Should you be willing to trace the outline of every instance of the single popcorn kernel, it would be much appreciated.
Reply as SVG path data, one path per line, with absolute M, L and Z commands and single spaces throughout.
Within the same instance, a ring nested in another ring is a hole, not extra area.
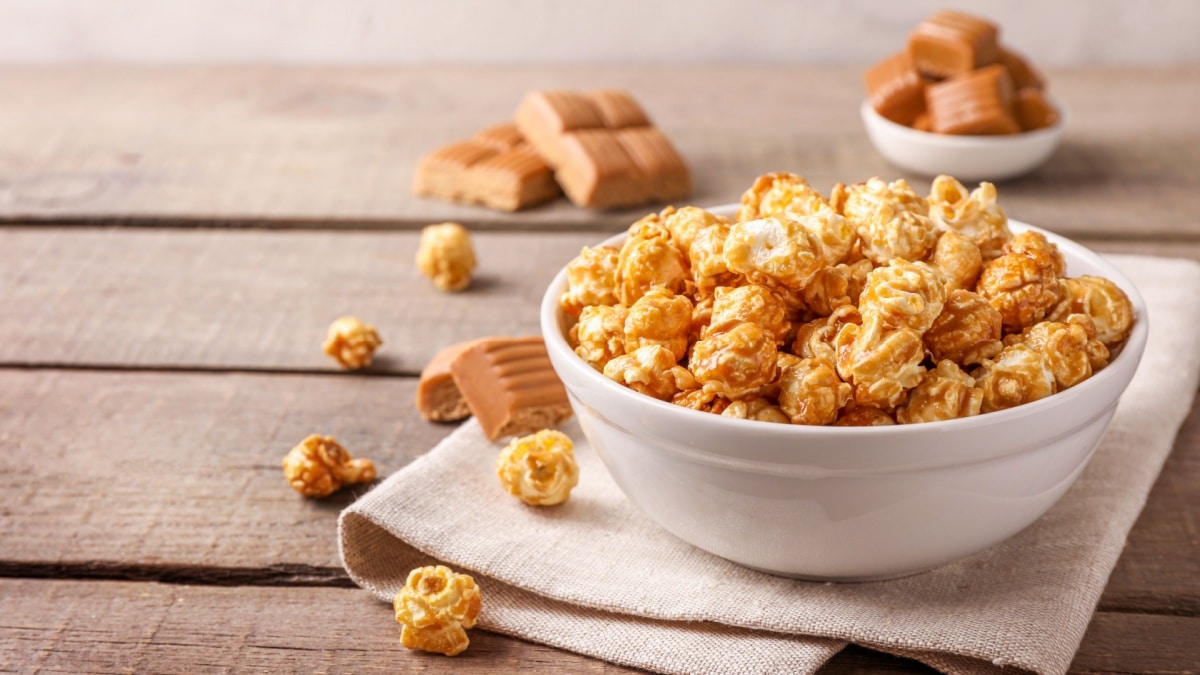
M 1004 329 L 1018 330 L 1041 320 L 1059 302 L 1061 290 L 1062 258 L 1055 246 L 1039 233 L 1027 231 L 1009 241 L 1003 248 L 1004 254 L 985 264 L 975 290 L 985 298 L 1000 312 Z
M 960 182 L 949 176 L 942 175 L 934 179 L 928 200 L 930 218 L 941 232 L 954 232 L 972 241 L 980 251 L 984 260 L 991 260 L 1001 255 L 1001 248 L 1012 236 L 1005 213 L 997 203 L 997 191 L 993 184 L 984 181 L 970 194 Z
M 975 386 L 975 381 L 950 360 L 943 360 L 937 364 L 936 368 L 925 372 L 916 386 L 910 391 L 907 399 L 896 411 L 896 420 L 902 424 L 938 421 L 972 416 L 980 414 L 984 391 Z
M 812 214 L 826 204 L 824 198 L 800 175 L 784 172 L 776 172 L 759 176 L 751 187 L 741 196 L 741 204 L 736 217 L 736 221 L 749 221 L 782 212 L 798 215 Z
M 566 434 L 555 430 L 543 430 L 534 434 L 514 439 L 496 457 L 496 471 L 502 486 L 510 493 L 528 504 L 538 506 L 550 506 L 566 502 L 573 487 L 577 486 L 579 471 L 573 453 L 573 443 Z
M 691 330 L 693 307 L 692 303 L 685 295 L 676 295 L 666 288 L 652 288 L 635 302 L 628 310 L 624 324 L 624 353 L 632 352 L 641 347 L 652 344 L 658 344 L 671 351 L 677 362 L 686 355 L 689 341 L 688 336 Z
M 844 216 L 853 226 L 859 235 L 863 255 L 878 265 L 884 265 L 894 258 L 902 258 L 909 261 L 925 260 L 933 251 L 938 236 L 935 227 L 928 215 L 928 206 L 925 200 L 912 191 L 904 179 L 888 183 L 878 178 L 872 178 L 865 183 L 848 187 L 843 208 Z
M 945 277 L 937 268 L 922 262 L 910 262 L 900 259 L 893 259 L 887 265 L 876 268 L 867 275 L 866 286 L 860 299 L 859 309 L 863 316 L 876 316 L 882 321 L 885 328 L 908 328 L 921 335 L 928 330 L 943 309 L 945 297 Z
M 994 360 L 988 360 L 972 373 L 976 386 L 982 389 L 984 395 L 981 407 L 983 413 L 1011 408 L 1050 396 L 1056 392 L 1056 378 L 1044 356 L 1027 345 L 1018 343 L 1006 346 Z
M 772 382 L 777 374 L 777 350 L 774 338 L 755 323 L 740 323 L 731 329 L 702 339 L 694 345 L 689 363 L 691 371 L 705 389 L 730 399 L 740 398 Z
M 567 291 L 560 297 L 560 305 L 567 314 L 578 317 L 583 308 L 590 305 L 611 305 L 616 303 L 616 285 L 615 276 L 620 250 L 611 246 L 584 247 L 578 256 L 566 265 Z
M 788 416 L 776 405 L 766 398 L 760 397 L 747 398 L 730 402 L 721 413 L 722 416 L 766 422 L 786 424 L 790 422 Z
M 808 284 L 825 265 L 819 240 L 798 221 L 783 213 L 757 220 L 740 222 L 733 225 L 724 243 L 723 256 L 729 270 L 746 276 L 753 282 L 772 287 L 779 286 L 799 292 Z
M 666 401 L 671 399 L 681 391 L 693 388 L 696 380 L 688 369 L 678 365 L 672 352 L 660 344 L 649 344 L 626 354 L 611 359 L 603 368 L 603 374 L 610 379 L 641 393 Z
M 1101 277 L 1087 275 L 1062 280 L 1060 300 L 1047 317 L 1051 320 L 1062 321 L 1071 314 L 1085 314 L 1093 320 L 1097 339 L 1111 349 L 1128 338 L 1134 322 L 1133 306 L 1127 295 L 1111 280 Z
M 482 605 L 482 594 L 474 579 L 468 575 L 455 573 L 444 565 L 421 567 L 410 572 L 406 584 L 394 598 L 395 619 L 402 625 L 401 642 L 406 648 L 434 652 L 453 657 L 465 650 L 470 643 L 466 630 L 474 627 Z
M 653 287 L 662 287 L 677 293 L 683 290 L 684 283 L 688 276 L 686 258 L 673 242 L 669 231 L 657 214 L 651 214 L 634 223 L 629 229 L 629 237 L 620 250 L 615 275 L 617 301 L 629 307 Z
M 622 305 L 590 305 L 583 308 L 577 324 L 570 329 L 568 336 L 576 354 L 598 370 L 602 370 L 610 360 L 625 353 L 625 324 L 628 313 L 628 309 Z
M 334 358 L 346 369 L 359 369 L 369 366 L 372 361 L 374 352 L 383 343 L 375 328 L 352 316 L 336 319 L 328 328 L 323 348 L 324 353 Z
M 422 274 L 431 279 L 437 288 L 444 291 L 455 292 L 463 290 L 469 285 L 472 272 L 476 266 L 476 261 L 468 230 L 459 224 L 449 222 L 427 226 L 422 230 L 417 257 L 417 267 Z
M 944 232 L 938 239 L 931 263 L 945 275 L 947 292 L 958 289 L 973 289 L 982 270 L 983 260 L 981 251 L 973 241 L 955 232 Z
M 962 365 L 978 364 L 998 354 L 1003 347 L 1001 342 L 1002 330 L 1002 318 L 1000 312 L 981 296 L 968 290 L 959 289 L 950 292 L 944 304 L 943 309 L 923 338 L 935 362 L 948 359 Z
M 368 459 L 352 459 L 349 453 L 334 438 L 311 435 L 293 448 L 283 459 L 282 464 L 285 478 L 291 487 L 304 496 L 320 498 L 330 495 L 345 485 L 369 482 L 375 479 L 376 471 L 373 462 Z
M 765 287 L 753 284 L 737 287 L 718 287 L 715 292 L 710 321 L 703 334 L 705 336 L 727 330 L 743 322 L 754 323 L 774 337 L 777 344 L 782 344 L 786 339 L 791 328 L 791 322 L 787 319 L 788 311 L 784 301 L 777 295 Z
M 779 407 L 794 424 L 813 425 L 825 425 L 836 421 L 839 412 L 848 402 L 852 393 L 852 387 L 839 379 L 834 364 L 824 359 L 808 358 L 784 369 L 780 379 Z

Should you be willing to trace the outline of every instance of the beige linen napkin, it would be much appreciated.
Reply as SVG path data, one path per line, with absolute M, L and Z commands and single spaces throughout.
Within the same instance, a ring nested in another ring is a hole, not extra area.
M 414 567 L 437 562 L 474 575 L 485 593 L 481 627 L 627 665 L 663 672 L 812 672 L 849 642 L 917 659 L 950 673 L 986 673 L 1010 666 L 1043 673 L 1066 672 L 1132 526 L 1190 408 L 1200 371 L 1200 267 L 1195 262 L 1128 256 L 1112 256 L 1145 295 L 1151 319 L 1149 342 L 1141 365 L 1088 468 L 1060 502 L 1040 520 L 1011 539 L 960 562 L 898 580 L 864 583 L 814 583 L 781 578 L 746 569 L 690 546 L 657 527 L 625 500 L 573 422 L 564 429 L 574 438 L 582 477 L 568 504 L 544 510 L 525 506 L 499 488 L 492 464 L 500 447 L 486 440 L 475 422 L 468 422 L 428 453 L 386 480 L 340 516 L 341 559 L 354 581 L 389 602 Z

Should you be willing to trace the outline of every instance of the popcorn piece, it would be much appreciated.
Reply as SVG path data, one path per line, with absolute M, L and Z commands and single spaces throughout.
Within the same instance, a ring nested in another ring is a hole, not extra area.
M 282 461 L 284 476 L 291 487 L 304 496 L 321 498 L 329 495 L 346 485 L 373 481 L 376 476 L 375 468 L 370 459 L 352 459 L 349 453 L 335 439 L 325 436 L 311 435 L 289 451 Z
M 790 422 L 788 415 L 768 399 L 761 397 L 755 397 L 731 402 L 719 413 L 723 416 L 754 420 L 773 423 L 781 423 L 786 424 Z
M 885 266 L 877 267 L 868 274 L 866 286 L 860 300 L 859 309 L 865 319 L 869 314 L 882 320 L 884 328 L 908 328 L 919 334 L 927 331 L 942 310 L 945 297 L 945 277 L 937 268 L 922 262 L 910 262 L 895 257 Z
M 687 273 L 687 264 L 683 254 L 672 242 L 670 233 L 657 214 L 650 214 L 630 226 L 630 235 L 620 250 L 615 277 L 618 301 L 627 306 L 631 305 L 651 288 L 662 287 L 677 293 L 682 292 Z
M 814 320 L 799 326 L 792 347 L 792 353 L 802 358 L 818 358 L 833 362 L 837 361 L 836 340 L 837 336 L 843 326 L 848 323 L 862 324 L 862 318 L 857 308 L 851 305 L 844 305 L 836 310 L 828 317 Z
M 832 426 L 884 426 L 897 424 L 895 420 L 885 411 L 873 407 L 862 406 L 844 408 L 838 419 L 834 422 Z
M 468 230 L 459 224 L 447 222 L 428 226 L 422 229 L 416 263 L 419 271 L 431 280 L 438 289 L 451 292 L 461 291 L 469 285 L 472 273 L 476 266 L 476 260 Z
M 754 284 L 749 284 L 738 287 L 717 287 L 715 293 L 709 325 L 702 334 L 703 337 L 730 329 L 740 323 L 747 322 L 755 323 L 774 338 L 777 344 L 783 344 L 791 328 L 786 305 L 780 297 L 765 287 Z
M 1060 301 L 1051 311 L 1047 318 L 1056 321 L 1062 321 L 1071 314 L 1085 314 L 1093 320 L 1097 338 L 1110 349 L 1121 343 L 1128 337 L 1134 322 L 1133 306 L 1127 295 L 1112 281 L 1102 277 L 1090 276 L 1062 279 Z
M 691 241 L 688 252 L 692 281 L 698 296 L 706 296 L 712 293 L 716 287 L 726 285 L 737 285 L 742 281 L 740 276 L 729 270 L 723 255 L 725 242 L 731 228 L 729 224 L 718 224 L 699 231 Z
M 868 260 L 863 259 L 851 264 L 842 263 L 835 266 L 824 267 L 805 288 L 802 295 L 805 305 L 814 313 L 820 316 L 827 316 L 833 313 L 837 308 L 848 305 L 857 305 L 866 284 L 867 277 L 874 265 Z
M 701 232 L 713 228 L 723 228 L 727 230 L 731 223 L 729 219 L 723 216 L 719 216 L 697 207 L 691 206 L 686 206 L 681 208 L 667 207 L 661 212 L 660 217 L 670 233 L 672 239 L 678 248 L 685 253 L 689 252 L 697 235 Z
M 564 503 L 578 482 L 579 470 L 573 454 L 573 443 L 566 434 L 555 430 L 543 430 L 534 434 L 514 439 L 496 457 L 496 471 L 502 486 L 511 494 L 528 504 L 538 506 L 549 506 Z
M 577 324 L 570 329 L 569 338 L 576 354 L 600 371 L 612 358 L 625 354 L 625 325 L 629 310 L 624 305 L 592 305 L 583 308 Z
M 741 196 L 741 205 L 736 217 L 736 221 L 749 221 L 781 213 L 796 216 L 808 215 L 814 213 L 827 203 L 816 190 L 812 189 L 804 178 L 795 174 L 783 172 L 777 172 L 760 175 L 751 187 Z
M 916 385 L 923 371 L 924 347 L 920 334 L 910 328 L 884 329 L 882 319 L 872 318 L 862 325 L 846 324 L 840 329 L 835 342 L 838 358 L 836 363 L 838 375 L 845 381 L 854 385 L 854 399 L 857 404 L 888 409 L 893 408 L 905 399 L 907 391 Z
M 606 377 L 641 393 L 669 402 L 678 393 L 696 386 L 695 378 L 688 369 L 678 365 L 672 352 L 659 344 L 649 344 L 624 355 L 615 357 L 604 366 L 603 373 Z
M 772 287 L 780 286 L 797 292 L 802 290 L 826 264 L 821 253 L 821 244 L 800 222 L 786 215 L 778 214 L 756 220 L 739 222 L 732 226 L 724 244 L 723 257 L 730 271 L 745 275 L 753 282 Z
M 947 231 L 939 237 L 935 248 L 932 261 L 933 265 L 941 271 L 946 278 L 946 292 L 958 289 L 973 289 L 982 270 L 983 258 L 981 251 L 973 241 L 953 231 Z
M 406 584 L 394 598 L 395 619 L 402 625 L 401 642 L 406 648 L 440 653 L 449 656 L 455 656 L 467 648 L 469 641 L 466 630 L 474 627 L 482 605 L 482 595 L 472 576 L 455 573 L 444 565 L 421 567 L 410 572 Z
M 346 316 L 335 320 L 328 328 L 323 348 L 324 353 L 336 359 L 345 369 L 359 369 L 369 366 L 372 361 L 374 352 L 383 343 L 374 327 L 352 316 Z
M 780 379 L 779 407 L 794 424 L 815 425 L 826 425 L 836 420 L 841 409 L 851 399 L 852 387 L 839 378 L 833 363 L 824 359 L 806 358 L 783 370 Z
M 865 183 L 847 188 L 843 210 L 845 216 L 859 236 L 863 255 L 879 266 L 897 257 L 910 261 L 924 261 L 932 252 L 936 242 L 936 230 L 929 216 L 926 200 L 917 195 L 903 179 L 888 183 L 878 178 L 872 178 Z
M 978 364 L 993 357 L 1001 351 L 1002 319 L 1000 312 L 981 296 L 970 291 L 959 289 L 951 292 L 944 305 L 943 310 L 923 337 L 926 346 L 936 362 L 948 359 L 962 365 Z
M 907 399 L 896 411 L 896 420 L 902 424 L 938 421 L 961 418 L 980 414 L 984 390 L 974 386 L 976 381 L 960 369 L 958 365 L 949 360 L 941 360 L 935 369 L 925 372 L 916 386 L 910 391 Z
M 566 265 L 567 290 L 560 299 L 560 305 L 568 315 L 578 317 L 585 306 L 592 305 L 611 305 L 617 302 L 615 275 L 619 258 L 619 249 L 609 246 L 591 248 L 585 246 L 578 256 Z
M 1004 329 L 1017 330 L 1041 320 L 1058 303 L 1060 292 L 1059 278 L 1065 266 L 1057 249 L 1038 232 L 1026 231 L 1003 246 L 1004 254 L 984 266 L 975 290 L 1000 312 Z
M 1043 321 L 1025 329 L 1021 334 L 1008 336 L 1005 340 L 1006 344 L 1024 344 L 1042 355 L 1054 375 L 1057 390 L 1062 391 L 1092 376 L 1094 360 L 1103 366 L 1107 361 L 1108 349 L 1095 337 L 1095 331 L 1090 319 L 1084 315 L 1071 315 L 1077 319 L 1073 322 Z
M 701 388 L 695 388 L 677 393 L 671 400 L 673 404 L 703 412 L 722 414 L 731 403 L 727 398 L 717 396 L 714 391 Z
M 683 358 L 687 353 L 692 317 L 693 305 L 686 296 L 677 295 L 664 288 L 657 287 L 651 289 L 642 296 L 629 308 L 624 325 L 624 353 L 632 352 L 641 347 L 652 344 L 662 345 L 672 353 L 676 362 Z
M 983 413 L 1006 409 L 1047 397 L 1057 392 L 1055 376 L 1043 355 L 1024 344 L 1014 344 L 1004 348 L 995 360 L 985 361 L 973 374 L 977 385 L 984 393 L 981 409 Z
M 694 345 L 689 363 L 691 371 L 697 380 L 705 389 L 730 399 L 743 397 L 772 382 L 775 378 L 777 370 L 777 351 L 774 337 L 755 324 L 746 322 L 739 324 L 728 330 L 702 339 Z

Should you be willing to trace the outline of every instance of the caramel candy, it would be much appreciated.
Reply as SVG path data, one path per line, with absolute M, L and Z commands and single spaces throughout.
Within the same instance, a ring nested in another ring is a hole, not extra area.
M 1012 115 L 1012 82 L 1006 70 L 998 64 L 930 86 L 926 90 L 926 101 L 933 133 L 968 135 L 989 135 L 1018 133 L 1020 129 Z
M 628 93 L 620 91 L 600 91 L 585 93 L 566 91 L 535 91 L 527 95 L 517 110 L 516 123 L 521 132 L 554 169 L 556 178 L 571 201 L 580 206 L 603 208 L 634 205 L 650 201 L 669 201 L 690 193 L 691 179 L 687 166 L 664 135 L 652 125 L 639 105 Z
M 1027 89 L 1033 89 L 1040 90 L 1044 89 L 1045 81 L 1041 74 L 1023 57 L 1019 54 L 1001 46 L 998 51 L 998 62 L 1007 69 L 1012 79 L 1014 88 L 1018 90 Z
M 997 27 L 993 24 L 973 16 L 949 10 L 942 10 L 921 22 L 909 37 L 908 47 L 909 53 L 918 70 L 931 77 L 944 78 L 963 74 L 994 63 L 998 56 Z
M 421 372 L 416 392 L 415 404 L 422 417 L 428 421 L 445 422 L 460 420 L 470 416 L 471 412 L 450 371 L 450 363 L 468 349 L 477 344 L 480 340 L 473 340 L 454 344 L 441 350 L 432 358 Z
M 865 74 L 864 79 L 871 105 L 882 116 L 901 125 L 912 125 L 915 120 L 925 112 L 925 84 L 907 52 L 900 52 L 887 58 L 870 68 Z
M 503 436 L 528 433 L 558 425 L 573 414 L 564 387 L 551 366 L 543 339 L 539 337 L 512 338 L 499 337 L 481 340 L 467 347 L 450 362 L 449 369 L 460 392 L 488 438 L 494 440 Z
M 1056 124 L 1059 118 L 1058 112 L 1047 102 L 1042 92 L 1036 89 L 1022 89 L 1017 92 L 1014 108 L 1017 120 L 1022 130 L 1027 131 L 1048 127 Z
M 460 202 L 480 204 L 501 210 L 514 211 L 554 199 L 560 192 L 549 167 L 512 124 L 501 124 L 485 130 L 468 140 L 452 144 L 431 153 L 422 159 L 416 170 L 413 188 L 415 194 Z

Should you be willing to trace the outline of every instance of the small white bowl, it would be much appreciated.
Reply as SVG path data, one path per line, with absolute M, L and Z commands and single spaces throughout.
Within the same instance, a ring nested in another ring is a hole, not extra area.
M 1051 127 L 1013 135 L 995 136 L 960 136 L 919 131 L 893 122 L 879 115 L 865 99 L 860 110 L 867 133 L 874 146 L 889 161 L 899 167 L 924 176 L 951 175 L 963 182 L 997 181 L 1015 177 L 1030 172 L 1045 162 L 1059 145 L 1070 115 L 1068 109 L 1058 100 L 1048 101 L 1058 110 L 1059 121 Z
M 894 577 L 930 569 L 980 551 L 1017 533 L 1046 512 L 1078 477 L 1091 456 L 1139 362 L 1148 338 L 1146 303 L 1125 275 L 1091 251 L 1062 237 L 1042 231 L 1064 253 L 1069 275 L 1098 274 L 1113 280 L 1130 296 L 1136 315 L 1135 329 L 1108 366 L 1083 383 L 1047 398 L 1012 409 L 951 421 L 883 427 L 816 427 L 756 422 L 696 411 L 654 399 L 611 381 L 574 354 L 564 335 L 570 324 L 558 304 L 567 284 L 561 270 L 544 294 L 539 318 L 551 361 L 563 383 L 586 437 L 626 496 L 661 527 L 695 546 L 748 567 L 786 576 L 835 580 L 861 580 Z M 1013 231 L 1037 228 L 1010 221 Z M 620 246 L 623 233 L 602 243 Z

